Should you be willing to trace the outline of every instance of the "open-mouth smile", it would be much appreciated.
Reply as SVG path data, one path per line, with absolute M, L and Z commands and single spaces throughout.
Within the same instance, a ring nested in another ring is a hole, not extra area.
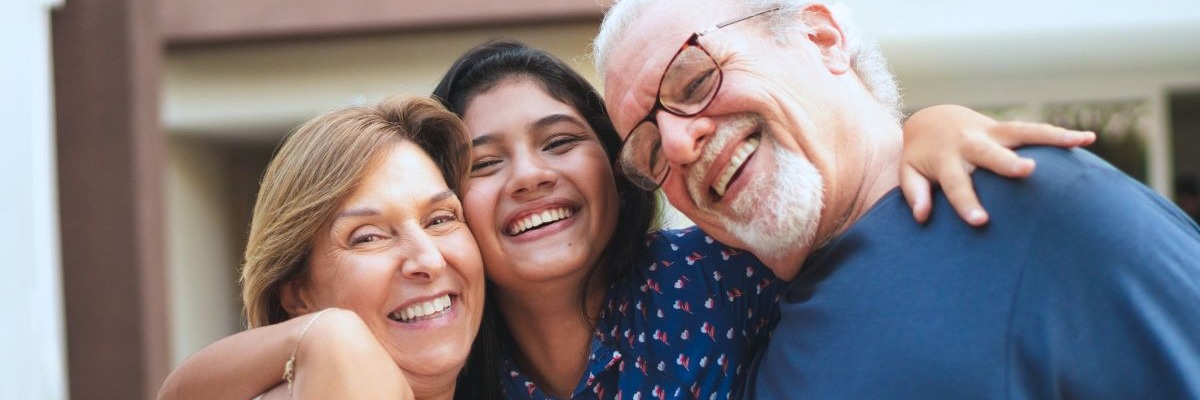
M 402 323 L 411 323 L 438 318 L 450 312 L 453 307 L 453 303 L 452 295 L 445 294 L 436 298 L 398 309 L 388 314 L 388 318 L 394 321 Z
M 739 178 L 747 163 L 755 154 L 761 143 L 761 133 L 756 132 L 748 137 L 733 150 L 727 163 L 720 171 L 709 187 L 711 194 L 718 203 L 724 195 L 728 192 L 730 183 Z
M 571 217 L 576 211 L 572 208 L 563 206 L 543 210 L 526 215 L 511 222 L 504 229 L 505 233 L 510 236 L 517 236 L 529 231 L 539 229 L 557 222 Z

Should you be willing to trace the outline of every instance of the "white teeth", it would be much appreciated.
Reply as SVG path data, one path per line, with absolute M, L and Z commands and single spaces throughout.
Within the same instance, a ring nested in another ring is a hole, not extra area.
M 513 222 L 506 230 L 510 236 L 514 236 L 531 229 L 542 225 L 547 224 L 568 218 L 572 215 L 572 211 L 567 208 L 556 208 L 532 214 Z
M 728 185 L 733 176 L 751 154 L 755 152 L 759 144 L 759 138 L 749 138 L 736 149 L 731 157 L 730 162 L 718 177 L 711 187 L 718 195 L 722 196 L 725 194 Z
M 393 312 L 388 315 L 389 318 L 400 322 L 409 322 L 415 319 L 432 315 L 449 309 L 452 303 L 449 295 L 447 294 L 430 301 L 410 306 L 402 310 Z

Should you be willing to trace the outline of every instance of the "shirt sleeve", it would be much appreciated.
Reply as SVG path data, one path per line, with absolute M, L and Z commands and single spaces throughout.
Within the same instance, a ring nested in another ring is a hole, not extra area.
M 1090 167 L 1063 186 L 1058 200 L 1041 212 L 1041 224 L 1015 296 L 1008 351 L 1009 398 L 1200 398 L 1200 230 L 1168 201 L 1115 170 Z

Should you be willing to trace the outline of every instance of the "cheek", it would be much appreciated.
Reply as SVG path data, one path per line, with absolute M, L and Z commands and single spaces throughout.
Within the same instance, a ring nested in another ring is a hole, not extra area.
M 469 309 L 474 311 L 472 324 L 478 325 L 482 316 L 486 284 L 482 260 L 474 238 L 465 229 L 462 233 L 456 234 L 444 241 L 440 247 L 443 256 L 459 275 L 462 279 L 463 293 L 468 301 Z
M 484 279 L 483 265 L 476 241 L 468 231 L 464 230 L 461 232 L 457 232 L 445 240 L 440 248 L 444 258 L 459 272 L 467 285 L 481 287 Z
M 463 195 L 462 202 L 467 224 L 476 237 L 481 237 L 489 235 L 492 229 L 496 201 L 499 191 L 498 185 L 494 182 L 478 178 L 479 182 L 468 186 Z
M 672 171 L 663 183 L 661 190 L 673 207 L 682 212 L 691 219 L 695 220 L 697 212 L 695 205 L 690 196 L 683 181 L 683 176 L 679 173 Z
M 314 301 L 318 309 L 333 307 L 343 308 L 355 311 L 361 311 L 370 306 L 370 299 L 380 292 L 381 282 L 387 283 L 387 279 L 382 276 L 376 277 L 370 272 L 375 270 L 368 265 L 357 265 L 351 268 L 324 267 L 320 273 L 314 273 L 312 279 L 312 287 L 318 288 L 312 292 Z M 361 263 L 365 260 L 357 260 Z
M 591 190 L 596 191 L 606 199 L 614 201 L 617 197 L 617 193 L 614 173 L 602 148 L 597 145 L 596 148 L 584 153 L 580 159 L 572 160 L 569 165 L 575 165 L 582 169 L 582 174 L 585 178 L 585 183 Z

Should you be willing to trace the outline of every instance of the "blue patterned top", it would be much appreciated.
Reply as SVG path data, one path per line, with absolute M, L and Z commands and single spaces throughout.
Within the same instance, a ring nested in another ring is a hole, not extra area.
M 784 285 L 754 255 L 720 244 L 695 227 L 685 229 L 660 231 L 650 235 L 645 255 L 635 263 L 635 270 L 628 279 L 616 282 L 609 289 L 591 346 L 592 353 L 585 374 L 575 388 L 573 399 L 725 399 L 744 382 L 743 369 L 766 342 L 778 319 L 779 292 Z M 506 371 L 502 378 L 506 399 L 551 399 L 509 359 L 504 364 Z

